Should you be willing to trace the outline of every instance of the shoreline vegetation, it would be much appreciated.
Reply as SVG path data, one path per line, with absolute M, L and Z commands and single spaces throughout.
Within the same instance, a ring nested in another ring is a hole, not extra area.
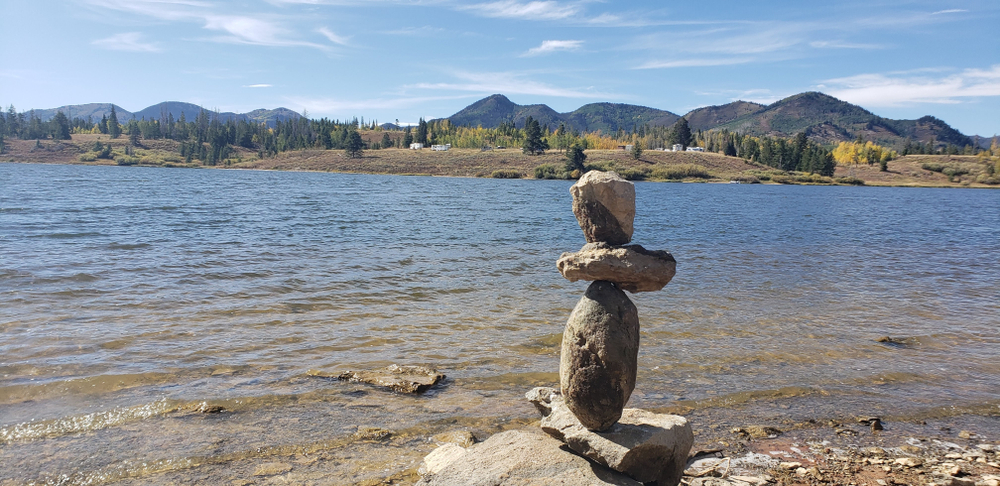
M 33 140 L 5 139 L 0 162 L 96 165 L 122 165 L 156 167 L 210 168 L 327 172 L 392 175 L 492 178 L 506 179 L 571 178 L 573 174 L 565 170 L 568 158 L 562 150 L 550 149 L 538 155 L 524 154 L 520 148 L 497 148 L 490 150 L 454 148 L 442 151 L 395 148 L 365 150 L 353 157 L 343 150 L 313 148 L 284 151 L 269 157 L 248 149 L 232 148 L 227 158 L 214 165 L 207 165 L 179 155 L 193 145 L 168 139 L 133 140 L 102 134 L 74 134 L 67 140 Z M 1000 188 L 993 173 L 1000 160 L 986 155 L 924 154 L 902 156 L 878 163 L 837 164 L 831 176 L 792 170 L 783 170 L 733 156 L 709 152 L 681 152 L 643 150 L 635 157 L 635 152 L 618 149 L 586 149 L 585 169 L 614 170 L 628 180 L 680 182 L 753 183 L 811 185 L 854 185 L 908 187 L 945 187 Z M 364 138 L 372 138 L 375 133 L 366 133 Z

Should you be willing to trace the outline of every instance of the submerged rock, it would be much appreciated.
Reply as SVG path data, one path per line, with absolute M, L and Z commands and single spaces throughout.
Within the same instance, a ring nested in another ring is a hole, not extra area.
M 436 370 L 419 366 L 408 366 L 392 365 L 382 369 L 367 371 L 349 371 L 338 374 L 334 374 L 312 370 L 307 373 L 312 376 L 329 377 L 335 377 L 341 380 L 355 382 L 361 382 L 389 388 L 395 391 L 405 393 L 423 393 L 444 379 L 445 375 Z
M 573 199 L 573 211 L 584 234 L 587 242 L 604 242 L 614 245 L 624 245 L 631 241 L 635 214 L 635 189 L 632 183 L 623 179 L 613 172 L 589 171 L 570 189 Z
M 613 246 L 602 242 L 585 244 L 579 252 L 562 254 L 557 262 L 557 266 L 562 275 L 572 283 L 579 280 L 590 281 L 597 281 L 601 280 L 613 282 L 623 289 L 633 293 L 655 291 L 661 290 L 672 278 L 676 271 L 676 261 L 670 253 L 662 250 L 647 250 L 639 245 Z
M 525 396 L 542 412 L 541 428 L 544 432 L 561 441 L 578 453 L 598 463 L 623 473 L 641 482 L 657 481 L 658 486 L 674 486 L 680 481 L 693 443 L 693 431 L 686 419 L 676 415 L 658 414 L 638 409 L 624 409 L 620 420 L 606 431 L 598 432 L 587 430 L 567 407 L 562 397 L 550 388 L 535 388 Z
M 465 450 L 453 444 L 447 444 L 429 454 L 424 461 L 426 474 L 418 484 L 424 486 L 524 486 L 533 485 L 596 486 L 602 485 L 643 486 L 639 482 L 617 472 L 597 466 L 586 459 L 563 449 L 561 442 L 538 431 L 530 430 L 511 430 L 494 435 L 485 441 Z
M 639 325 L 637 309 L 624 292 L 610 282 L 598 281 L 591 284 L 572 312 L 565 329 L 562 344 L 560 362 L 560 382 L 562 394 L 568 407 L 586 428 L 593 430 L 605 430 L 617 421 L 635 386 L 639 340 Z

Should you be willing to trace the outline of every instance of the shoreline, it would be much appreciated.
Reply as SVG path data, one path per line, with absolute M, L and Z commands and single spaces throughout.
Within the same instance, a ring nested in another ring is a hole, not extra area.
M 788 173 L 733 157 L 704 152 L 683 152 L 645 151 L 638 161 L 622 150 L 587 150 L 587 164 L 602 170 L 615 170 L 634 181 L 708 183 L 724 184 L 739 181 L 744 184 L 797 185 L 861 185 L 875 187 L 969 188 L 1000 189 L 1000 185 L 990 185 L 975 182 L 975 167 L 980 163 L 975 156 L 922 155 L 906 156 L 890 162 L 888 171 L 882 173 L 877 166 L 838 166 L 833 178 L 796 173 Z M 531 157 L 514 148 L 482 152 L 477 149 L 452 149 L 446 152 L 416 151 L 405 149 L 367 150 L 361 158 L 347 158 L 342 151 L 313 149 L 280 153 L 272 158 L 259 159 L 254 152 L 238 148 L 236 157 L 216 166 L 184 163 L 177 154 L 177 142 L 170 140 L 149 140 L 135 150 L 136 155 L 127 166 L 175 168 L 200 168 L 435 177 L 534 179 L 535 167 L 549 164 L 561 167 L 565 161 L 564 154 L 555 151 Z M 106 135 L 74 135 L 70 141 L 42 141 L 40 149 L 33 140 L 7 140 L 7 150 L 0 157 L 0 162 L 14 163 L 101 166 L 119 166 L 114 160 L 80 161 L 79 157 L 97 140 L 123 151 L 128 144 L 127 139 L 110 140 Z M 951 164 L 971 173 L 950 177 L 921 167 Z

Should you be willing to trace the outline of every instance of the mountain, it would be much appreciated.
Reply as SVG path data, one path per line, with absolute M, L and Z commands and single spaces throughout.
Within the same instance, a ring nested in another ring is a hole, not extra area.
M 933 139 L 940 143 L 948 143 L 960 146 L 972 145 L 973 141 L 937 118 L 926 116 L 917 120 L 893 120 L 880 117 L 860 107 L 819 92 L 806 92 L 783 99 L 756 111 L 752 111 L 711 128 L 730 130 L 755 135 L 766 135 L 788 137 L 804 131 L 811 139 L 827 144 L 855 139 L 859 136 L 886 146 L 901 147 L 908 141 L 920 141 L 927 142 Z
M 740 101 L 736 101 L 724 105 L 720 105 L 704 107 L 693 110 L 684 116 L 687 120 L 691 130 L 707 130 L 732 121 L 744 116 L 750 115 L 765 109 L 766 105 L 750 102 Z
M 595 131 L 600 130 L 605 133 L 616 131 L 620 128 L 629 130 L 633 127 L 645 124 L 670 126 L 681 117 L 669 112 L 643 106 L 622 104 L 604 103 L 588 104 L 570 113 L 559 113 L 544 104 L 528 105 L 517 105 L 501 94 L 495 94 L 474 103 L 448 118 L 449 122 L 457 125 L 478 126 L 493 128 L 504 122 L 512 122 L 521 127 L 528 115 L 537 120 L 543 126 L 547 125 L 554 130 L 561 122 L 569 128 L 584 131 Z
M 195 104 L 172 101 L 156 104 L 134 113 L 109 103 L 94 103 L 79 105 L 69 105 L 51 109 L 34 110 L 36 115 L 43 121 L 51 119 L 58 111 L 62 111 L 70 118 L 86 118 L 90 116 L 95 123 L 105 116 L 109 115 L 113 105 L 119 122 L 125 122 L 134 119 L 158 120 L 171 114 L 175 120 L 179 120 L 182 113 L 189 122 L 194 120 L 204 108 Z M 300 114 L 286 108 L 258 109 L 245 114 L 207 110 L 210 118 L 218 117 L 223 122 L 231 120 L 239 121 L 244 120 L 249 122 L 266 123 L 272 127 L 277 120 L 284 121 L 299 118 Z

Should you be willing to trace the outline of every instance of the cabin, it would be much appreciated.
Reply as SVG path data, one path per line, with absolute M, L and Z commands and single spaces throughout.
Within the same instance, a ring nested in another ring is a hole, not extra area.
M 418 150 L 423 149 L 423 144 L 421 143 L 411 143 L 410 145 L 410 149 L 413 150 Z
M 634 145 L 630 144 L 627 145 L 626 144 L 624 150 L 628 152 L 630 152 L 634 149 Z
M 682 144 L 673 144 L 672 147 L 672 151 L 675 152 L 679 152 L 684 150 L 684 148 Z

